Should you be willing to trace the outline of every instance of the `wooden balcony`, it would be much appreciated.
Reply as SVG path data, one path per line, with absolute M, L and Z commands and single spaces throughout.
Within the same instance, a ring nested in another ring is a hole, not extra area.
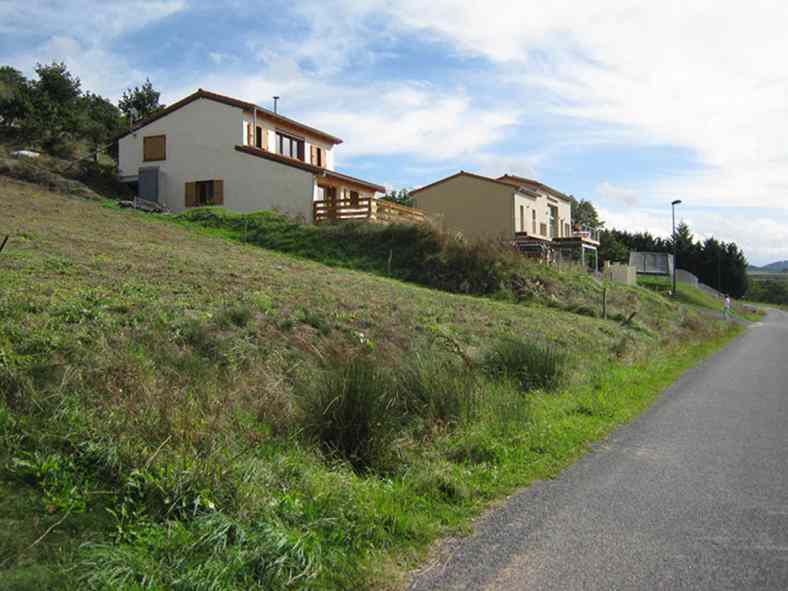
M 313 218 L 315 224 L 345 221 L 362 221 L 374 223 L 423 223 L 427 220 L 423 210 L 404 206 L 384 200 L 367 197 L 360 197 L 356 199 L 320 200 L 313 202 Z

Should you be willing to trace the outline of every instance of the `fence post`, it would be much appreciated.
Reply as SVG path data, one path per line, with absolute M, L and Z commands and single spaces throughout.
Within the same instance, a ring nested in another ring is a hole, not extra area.
M 602 316 L 605 321 L 607 318 L 607 284 L 603 284 L 602 301 Z

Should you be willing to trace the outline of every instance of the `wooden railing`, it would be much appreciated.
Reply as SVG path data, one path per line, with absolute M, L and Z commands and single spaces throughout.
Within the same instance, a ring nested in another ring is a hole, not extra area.
M 348 221 L 366 221 L 376 223 L 422 223 L 426 221 L 425 213 L 421 210 L 396 204 L 388 201 L 366 197 L 360 197 L 356 199 L 318 200 L 313 203 L 313 219 L 316 224 L 327 222 Z

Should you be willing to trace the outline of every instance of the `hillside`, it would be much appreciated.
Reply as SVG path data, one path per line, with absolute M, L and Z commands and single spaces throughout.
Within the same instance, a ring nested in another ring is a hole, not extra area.
M 769 264 L 758 267 L 751 266 L 748 271 L 752 273 L 779 273 L 788 271 L 788 260 L 779 261 L 773 262 Z
M 437 537 L 460 532 L 490 503 L 534 479 L 550 477 L 617 425 L 637 415 L 682 372 L 735 334 L 736 328 L 704 318 L 645 289 L 611 287 L 609 320 L 598 319 L 601 286 L 583 274 L 533 265 L 518 271 L 534 289 L 520 301 L 498 290 L 481 297 L 450 293 L 383 276 L 389 269 L 351 270 L 352 259 L 326 264 L 240 242 L 223 230 L 116 209 L 111 203 L 66 196 L 0 177 L 0 235 L 11 235 L 0 259 L 0 577 L 6 589 L 353 589 L 398 587 Z

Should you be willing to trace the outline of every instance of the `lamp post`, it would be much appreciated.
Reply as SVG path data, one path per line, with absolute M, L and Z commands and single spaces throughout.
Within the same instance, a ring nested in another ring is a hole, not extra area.
M 673 261 L 672 284 L 672 292 L 674 298 L 676 295 L 676 281 L 677 245 L 675 223 L 675 206 L 683 202 L 680 200 L 675 200 L 671 202 L 672 210 L 672 226 L 673 248 L 674 261 Z

